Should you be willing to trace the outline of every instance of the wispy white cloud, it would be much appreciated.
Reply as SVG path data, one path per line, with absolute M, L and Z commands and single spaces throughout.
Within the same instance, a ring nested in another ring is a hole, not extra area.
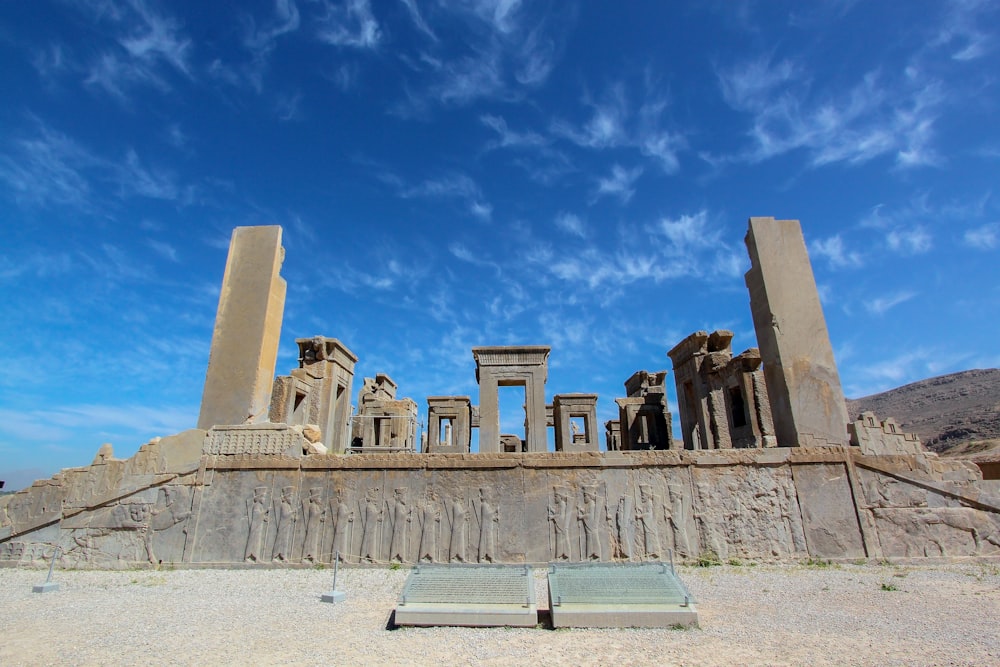
M 93 209 L 92 192 L 88 173 L 102 165 L 102 161 L 69 137 L 49 127 L 37 120 L 37 135 L 13 140 L 13 150 L 6 150 L 0 157 L 0 179 L 13 193 L 16 200 L 27 204 L 43 206 L 54 204 L 73 206 L 85 210 Z
M 856 251 L 846 249 L 840 233 L 825 239 L 816 239 L 809 244 L 809 252 L 812 257 L 821 257 L 826 259 L 833 268 L 856 268 L 862 266 L 864 262 L 862 254 Z
M 47 85 L 51 85 L 62 75 L 70 70 L 71 59 L 65 52 L 66 47 L 62 44 L 54 43 L 35 51 L 31 59 L 31 63 L 38 73 L 40 77 Z
M 453 242 L 448 245 L 448 250 L 451 255 L 460 260 L 478 266 L 488 267 L 495 270 L 499 276 L 501 267 L 494 262 L 484 258 L 480 254 L 475 252 L 466 244 L 458 242 Z
M 667 174 L 674 174 L 679 168 L 678 152 L 686 147 L 686 141 L 681 133 L 664 129 L 662 117 L 667 106 L 667 100 L 661 96 L 647 91 L 656 87 L 650 82 L 646 83 L 647 92 L 636 109 L 631 105 L 623 83 L 619 82 L 610 86 L 599 100 L 584 99 L 584 103 L 590 110 L 590 117 L 579 126 L 560 118 L 551 123 L 550 130 L 554 136 L 565 139 L 581 147 L 598 150 L 620 148 L 630 148 L 638 150 L 642 156 L 654 159 Z
M 641 167 L 627 169 L 615 163 L 612 167 L 610 176 L 598 178 L 598 189 L 596 195 L 600 197 L 605 195 L 616 196 L 624 203 L 629 201 L 635 192 L 634 184 L 644 171 Z
M 765 54 L 737 64 L 730 68 L 718 71 L 719 85 L 724 99 L 732 108 L 751 116 L 751 126 L 747 133 L 752 143 L 750 150 L 721 159 L 705 156 L 710 162 L 729 161 L 760 162 L 792 151 L 805 150 L 813 167 L 836 163 L 861 164 L 883 155 L 892 155 L 898 167 L 911 167 L 938 163 L 939 158 L 931 147 L 933 125 L 944 97 L 942 84 L 916 67 L 909 67 L 902 76 L 893 77 L 877 70 L 868 72 L 858 83 L 846 90 L 824 90 L 822 94 L 815 93 L 803 63 L 787 60 L 775 62 Z
M 424 21 L 413 0 L 403 0 L 419 30 L 434 37 L 432 43 L 414 52 L 403 52 L 399 58 L 409 67 L 411 75 L 406 86 L 407 98 L 393 110 L 403 116 L 426 113 L 429 107 L 440 105 L 461 106 L 483 99 L 519 100 L 531 89 L 539 86 L 547 80 L 560 53 L 565 36 L 565 24 L 553 27 L 544 6 L 506 0 L 445 3 L 435 6 L 435 17 L 440 19 L 443 30 L 469 35 L 463 42 L 449 41 L 447 49 L 437 40 L 433 20 Z M 573 15 L 571 11 L 560 18 L 569 21 Z
M 933 244 L 931 235 L 924 227 L 919 225 L 909 228 L 898 228 L 889 232 L 886 237 L 888 247 L 892 250 L 905 255 L 912 255 L 925 253 L 931 249 Z
M 187 203 L 193 195 L 192 187 L 181 187 L 173 174 L 162 169 L 144 164 L 134 149 L 128 149 L 122 158 L 111 158 L 96 154 L 66 135 L 34 118 L 35 135 L 14 139 L 6 155 L 0 155 L 0 182 L 12 192 L 15 201 L 26 205 L 44 207 L 55 205 L 74 207 L 78 210 L 92 213 L 109 209 L 114 201 L 136 196 Z
M 171 406 L 117 405 L 86 405 L 58 406 L 45 413 L 44 419 L 58 426 L 69 429 L 91 427 L 110 429 L 124 428 L 134 431 L 168 435 L 195 427 L 197 416 L 192 406 L 177 407 Z
M 328 0 L 321 1 L 325 13 L 317 21 L 318 25 L 317 34 L 321 40 L 336 46 L 363 49 L 375 49 L 382 40 L 382 32 L 368 0 L 346 0 L 342 2 L 335 2 Z
M 585 239 L 587 235 L 586 225 L 577 215 L 565 212 L 561 212 L 554 220 L 556 227 L 569 234 L 580 238 Z
M 299 91 L 293 94 L 282 94 L 278 96 L 276 107 L 278 117 L 280 121 L 285 122 L 299 119 L 300 115 L 299 109 L 302 95 Z
M 977 249 L 986 250 L 992 250 L 1000 247 L 1000 223 L 990 223 L 967 230 L 964 234 L 963 239 L 964 243 L 969 246 Z
M 179 261 L 177 250 L 172 244 L 154 239 L 151 239 L 146 242 L 154 251 L 162 257 L 170 261 L 175 263 Z
M 926 365 L 929 359 L 933 356 L 929 350 L 921 348 L 905 352 L 893 358 L 865 360 L 853 375 L 860 379 L 845 387 L 846 393 L 851 396 L 861 397 L 870 395 L 913 381 L 926 378 Z
M 464 202 L 467 211 L 481 220 L 488 221 L 492 214 L 492 206 L 486 200 L 478 184 L 470 177 L 463 173 L 453 172 L 437 178 L 428 179 L 414 186 L 401 186 L 400 195 L 405 198 L 418 197 L 456 199 Z
M 142 164 L 138 155 L 132 148 L 126 152 L 124 164 L 118 168 L 118 181 L 123 192 L 154 199 L 177 200 L 180 194 L 173 175 L 157 169 L 147 167 Z
M 741 252 L 722 241 L 720 229 L 712 224 L 707 211 L 702 210 L 695 213 L 662 219 L 636 229 L 622 230 L 618 245 L 589 244 L 571 253 L 557 253 L 550 247 L 533 239 L 523 257 L 526 262 L 560 281 L 577 289 L 599 290 L 598 298 L 606 302 L 622 296 L 621 288 L 640 281 L 658 284 L 685 276 L 723 277 L 727 279 L 741 274 L 745 263 Z
M 183 149 L 188 146 L 190 139 L 182 129 L 178 123 L 171 123 L 168 127 L 166 132 L 167 140 L 173 148 Z
M 688 254 L 696 249 L 714 246 L 720 242 L 720 232 L 710 227 L 708 211 L 703 209 L 694 214 L 684 214 L 676 218 L 663 218 L 656 224 L 652 226 L 651 231 L 665 237 L 668 242 L 668 250 L 671 254 L 678 255 Z
M 610 88 L 600 102 L 590 102 L 591 116 L 579 127 L 562 120 L 554 121 L 551 128 L 553 133 L 583 147 L 598 149 L 621 146 L 628 143 L 628 135 L 625 128 L 626 119 L 629 114 L 623 84 L 616 84 Z
M 918 293 L 910 291 L 904 291 L 893 294 L 876 297 L 866 302 L 865 307 L 867 311 L 875 315 L 882 315 L 891 309 L 914 298 Z
M 48 252 L 37 251 L 14 256 L 0 255 L 0 281 L 14 281 L 25 275 L 41 278 L 48 278 L 69 273 L 75 264 L 71 255 L 65 252 Z
M 992 198 L 990 191 L 977 198 L 967 197 L 960 200 L 946 201 L 935 201 L 926 193 L 918 193 L 907 202 L 893 206 L 880 204 L 873 207 L 857 223 L 860 228 L 877 230 L 884 234 L 885 247 L 893 252 L 904 255 L 924 254 L 934 247 L 935 230 L 944 226 L 955 226 L 966 227 L 980 223 L 975 227 L 969 227 L 971 232 L 982 227 L 987 234 L 982 240 L 988 240 L 989 220 L 992 213 L 989 205 Z M 967 245 L 970 238 L 967 234 L 964 240 Z
M 504 118 L 492 115 L 484 115 L 479 118 L 483 124 L 496 132 L 499 138 L 487 145 L 488 148 L 526 148 L 544 146 L 549 142 L 546 138 L 534 132 L 517 132 L 509 128 Z
M 105 12 L 95 7 L 83 6 L 101 16 L 109 16 L 124 33 L 118 37 L 118 48 L 106 50 L 89 65 L 85 84 L 101 90 L 124 103 L 128 103 L 128 89 L 134 85 L 145 85 L 167 92 L 171 87 L 167 80 L 167 73 L 173 71 L 181 74 L 186 78 L 193 78 L 191 61 L 192 42 L 184 33 L 178 21 L 155 10 L 143 0 L 134 0 L 126 5 L 122 5 L 113 12 Z
M 272 51 L 278 37 L 298 30 L 300 26 L 300 14 L 294 0 L 274 0 L 274 15 L 258 25 L 251 15 L 244 18 L 246 27 L 244 45 L 260 57 Z
M 950 50 L 952 58 L 957 61 L 966 61 L 978 59 L 990 53 L 996 46 L 996 37 L 982 27 L 987 26 L 995 26 L 998 12 L 995 3 L 979 0 L 954 0 L 940 4 L 942 17 L 938 34 L 928 45 L 934 48 L 942 48 Z
M 435 41 L 438 41 L 438 38 L 426 22 L 421 14 L 416 0 L 400 0 L 405 6 L 415 26 L 423 33 Z
M 142 0 L 133 0 L 131 5 L 141 20 L 141 24 L 132 29 L 129 36 L 120 40 L 121 44 L 132 57 L 150 67 L 154 66 L 162 60 L 184 74 L 190 76 L 188 61 L 191 41 L 182 35 L 180 25 L 176 20 L 156 13 Z

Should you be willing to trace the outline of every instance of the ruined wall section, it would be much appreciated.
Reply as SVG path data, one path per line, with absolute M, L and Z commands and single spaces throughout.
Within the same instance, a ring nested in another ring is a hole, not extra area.
M 26 490 L 4 497 L 0 504 L 0 563 L 40 562 L 50 557 L 57 544 L 62 551 L 61 563 L 68 567 L 117 568 L 139 563 L 184 562 L 183 549 L 184 525 L 190 516 L 195 472 L 199 470 L 206 431 L 193 429 L 176 435 L 155 439 L 145 444 L 130 459 L 115 459 L 110 445 L 103 445 L 91 466 L 66 469 L 47 480 L 39 480 Z
M 117 491 L 84 509 L 65 510 L 45 524 L 7 523 L 9 531 L 0 542 L 0 564 L 39 562 L 58 544 L 67 554 L 63 563 L 94 567 L 126 567 L 150 563 L 332 563 L 336 553 L 346 563 L 437 562 L 538 563 L 554 561 L 643 561 L 669 558 L 761 559 L 1000 556 L 1000 508 L 979 493 L 974 469 L 929 458 L 921 464 L 912 457 L 865 457 L 855 448 L 707 450 L 683 450 L 565 454 L 289 455 L 205 455 L 195 471 L 150 478 L 144 487 L 120 483 Z

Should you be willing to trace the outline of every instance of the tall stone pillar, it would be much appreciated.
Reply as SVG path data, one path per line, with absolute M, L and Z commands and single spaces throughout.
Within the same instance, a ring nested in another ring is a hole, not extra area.
M 279 273 L 284 257 L 281 241 L 281 226 L 236 227 L 232 236 L 220 296 L 198 424 L 198 428 L 208 429 L 215 425 L 232 425 L 267 421 L 271 389 L 274 376 L 287 285 Z
M 777 220 L 767 217 L 752 217 L 745 240 L 751 260 L 751 267 L 745 277 L 750 296 L 751 309 L 764 369 L 778 446 L 847 445 L 847 410 L 824 316 L 800 225 L 797 220 Z

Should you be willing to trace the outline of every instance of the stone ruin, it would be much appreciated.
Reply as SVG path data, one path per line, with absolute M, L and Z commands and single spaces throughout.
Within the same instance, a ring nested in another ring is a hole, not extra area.
M 0 501 L 0 566 L 42 562 L 59 546 L 66 566 L 117 568 L 144 564 L 331 563 L 336 553 L 346 563 L 538 563 L 715 559 L 1000 557 L 1000 501 L 974 464 L 940 459 L 890 420 L 867 413 L 850 422 L 799 222 L 751 217 L 746 241 L 752 264 L 746 279 L 758 345 L 733 357 L 730 331 L 694 332 L 670 350 L 682 437 L 674 440 L 665 371 L 637 371 L 624 382 L 625 397 L 616 399 L 619 418 L 605 423 L 605 448 L 600 450 L 595 393 L 560 394 L 545 402 L 549 347 L 473 347 L 480 396 L 429 396 L 426 409 L 427 433 L 421 433 L 418 407 L 384 373 L 362 380 L 355 411 L 350 406 L 357 357 L 336 337 L 299 338 L 299 366 L 286 376 L 274 376 L 285 291 L 280 227 L 236 228 L 231 242 L 197 428 L 144 444 L 132 458 L 117 459 L 110 445 L 102 446 L 91 465 L 64 470 Z M 525 439 L 499 432 L 498 387 L 525 387 Z M 470 452 L 473 429 L 478 429 L 478 452 Z M 548 451 L 548 428 L 554 429 L 555 452 Z

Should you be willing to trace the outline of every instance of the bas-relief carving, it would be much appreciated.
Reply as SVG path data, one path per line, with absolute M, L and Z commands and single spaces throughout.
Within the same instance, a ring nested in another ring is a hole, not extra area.
M 583 488 L 583 502 L 578 508 L 578 517 L 582 530 L 582 549 L 581 553 L 584 560 L 602 560 L 602 548 L 600 534 L 602 520 L 607 520 L 607 507 L 602 508 L 598 507 L 598 489 L 596 485 L 589 485 Z
M 265 537 L 270 516 L 270 509 L 267 494 L 268 488 L 265 486 L 255 487 L 253 497 L 247 500 L 247 518 L 249 526 L 249 531 L 244 556 L 245 562 L 261 562 Z
M 567 561 L 571 559 L 570 538 L 569 534 L 570 526 L 570 517 L 569 494 L 565 488 L 555 487 L 553 491 L 553 497 L 548 509 L 548 519 L 552 525 L 552 533 L 551 552 L 553 561 Z
M 395 489 L 391 506 L 387 507 L 386 515 L 389 519 L 390 541 L 390 547 L 388 557 L 388 561 L 408 562 L 407 553 L 407 548 L 409 528 L 412 521 L 412 510 L 407 501 L 408 488 L 404 487 Z
M 665 506 L 658 502 L 650 484 L 640 484 L 639 489 L 640 497 L 635 509 L 636 535 L 639 542 L 641 557 L 646 560 L 658 560 L 661 556 L 661 546 L 658 526 L 661 513 L 665 513 Z
M 863 493 L 869 507 L 919 507 L 926 506 L 928 493 L 926 490 L 904 483 L 894 477 L 859 467 L 858 474 L 862 487 Z
M 322 497 L 323 487 L 311 487 L 309 491 L 309 496 L 303 503 L 302 509 L 305 526 L 303 540 L 302 561 L 315 563 L 321 561 L 321 547 L 323 534 L 326 521 L 326 500 Z
M 880 543 L 885 557 L 950 557 L 1000 555 L 1000 525 L 996 516 L 967 507 L 905 508 L 875 508 L 871 509 L 878 527 Z
M 292 537 L 298 517 L 298 513 L 295 506 L 294 489 L 290 485 L 282 488 L 280 498 L 275 502 L 273 512 L 276 528 L 276 533 L 271 552 L 271 561 L 290 561 L 292 552 Z
M 449 545 L 449 562 L 463 563 L 468 562 L 467 555 L 469 528 L 469 517 L 465 499 L 461 497 L 453 497 L 446 504 L 450 530 Z
M 479 488 L 478 508 L 474 500 L 473 503 L 479 531 L 477 562 L 484 563 L 493 563 L 497 561 L 496 546 L 499 540 L 499 509 L 491 499 L 485 488 Z
M 353 542 L 355 519 L 354 507 L 345 496 L 345 487 L 340 486 L 330 500 L 330 514 L 333 523 L 332 528 L 333 533 L 329 562 L 338 559 L 343 562 L 347 562 L 351 555 L 351 546 Z
M 432 489 L 427 492 L 425 499 L 417 508 L 420 532 L 419 550 L 417 558 L 418 562 L 439 562 L 440 556 L 438 549 L 442 518 L 442 507 L 436 493 Z
M 670 549 L 681 559 L 706 555 L 747 558 L 858 557 L 863 546 L 843 464 L 752 465 L 738 464 L 589 469 L 555 468 L 480 470 L 461 469 L 317 470 L 211 470 L 204 486 L 193 487 L 194 474 L 185 483 L 151 487 L 51 523 L 51 537 L 41 541 L 42 530 L 0 536 L 0 559 L 38 559 L 55 543 L 63 543 L 68 564 L 91 567 L 123 567 L 145 562 L 331 562 L 338 551 L 343 562 L 515 562 L 666 559 Z M 858 477 L 867 507 L 860 508 L 885 556 L 1000 554 L 1000 540 L 991 514 L 959 506 L 955 499 L 858 466 Z M 39 501 L 27 493 L 4 500 L 4 511 L 30 515 Z M 67 473 L 61 478 L 68 486 L 81 476 Z M 53 493 L 40 484 L 33 493 Z
M 372 488 L 367 492 L 363 504 L 359 504 L 359 514 L 362 518 L 362 532 L 360 562 L 378 562 L 380 558 L 381 525 L 383 520 L 383 512 L 379 498 L 379 488 Z

